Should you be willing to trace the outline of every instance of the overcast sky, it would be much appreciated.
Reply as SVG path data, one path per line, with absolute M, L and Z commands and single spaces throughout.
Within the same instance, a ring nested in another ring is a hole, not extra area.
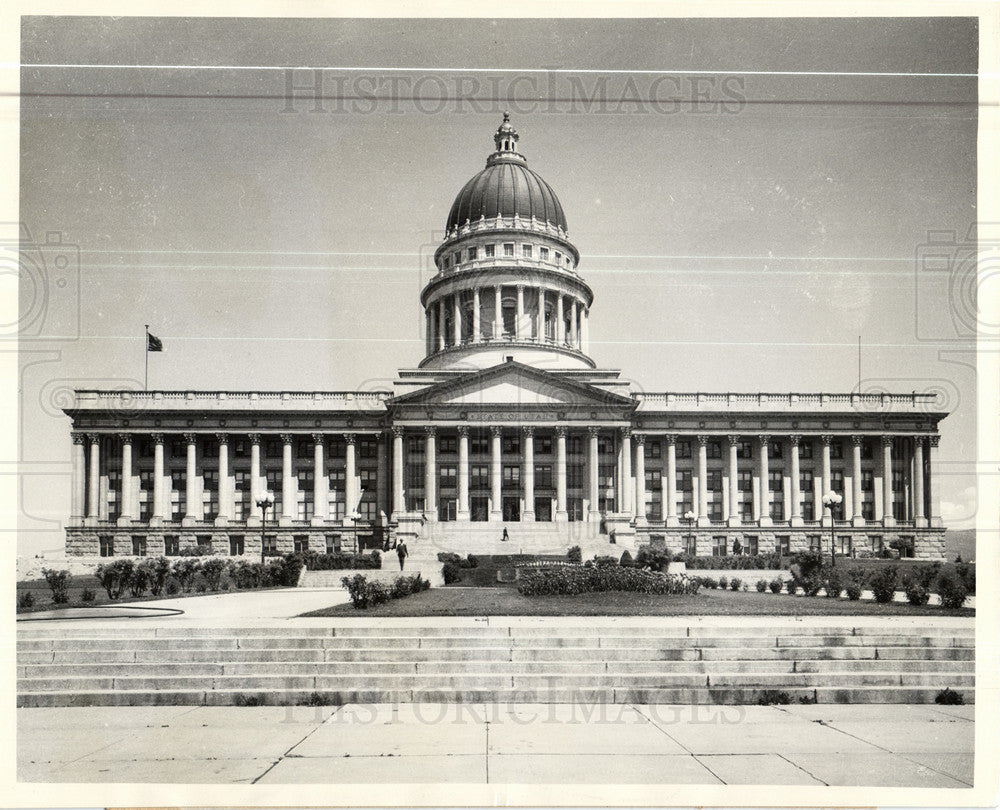
M 453 198 L 466 180 L 482 168 L 503 110 L 510 108 L 524 154 L 560 197 L 581 257 L 580 272 L 594 289 L 590 351 L 600 366 L 620 368 L 639 390 L 850 391 L 858 387 L 857 338 L 863 337 L 862 390 L 938 391 L 952 414 L 942 424 L 940 486 L 948 525 L 967 528 L 974 509 L 975 383 L 970 307 L 954 274 L 919 273 L 919 257 L 931 231 L 956 233 L 959 257 L 976 214 L 976 22 L 970 19 L 558 21 L 153 20 L 37 17 L 24 19 L 22 61 L 22 70 L 21 219 L 38 243 L 52 230 L 80 250 L 80 268 L 43 300 L 22 278 L 22 312 L 38 312 L 21 355 L 23 486 L 21 554 L 60 546 L 69 500 L 69 420 L 59 410 L 70 387 L 142 387 L 144 322 L 163 340 L 164 352 L 150 357 L 151 388 L 353 389 L 390 386 L 397 368 L 415 367 L 423 355 L 423 326 L 418 297 Z M 318 74 L 244 67 L 321 66 L 321 101 L 312 98 Z

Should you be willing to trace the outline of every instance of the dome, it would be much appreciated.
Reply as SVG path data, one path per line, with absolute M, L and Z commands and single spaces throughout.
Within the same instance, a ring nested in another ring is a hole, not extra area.
M 568 232 L 565 215 L 561 204 L 549 184 L 526 165 L 526 160 L 516 149 L 518 135 L 509 122 L 509 115 L 505 113 L 504 118 L 494 137 L 498 150 L 489 156 L 486 167 L 466 183 L 457 196 L 449 212 L 446 228 L 448 232 L 468 222 L 476 223 L 482 217 L 493 220 L 499 215 L 505 217 L 517 216 L 522 220 L 530 220 L 533 216 L 540 222 L 550 224 Z

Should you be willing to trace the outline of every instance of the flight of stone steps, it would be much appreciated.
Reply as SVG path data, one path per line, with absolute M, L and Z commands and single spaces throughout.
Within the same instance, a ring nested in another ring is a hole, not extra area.
M 444 620 L 340 620 L 328 626 L 210 628 L 194 626 L 117 626 L 81 628 L 40 624 L 18 627 L 17 706 L 339 704 L 362 702 L 640 703 L 731 704 L 757 703 L 762 690 L 784 690 L 793 701 L 856 703 L 928 703 L 946 686 L 974 702 L 974 641 L 972 625 L 809 626 L 778 618 L 758 626 L 685 626 L 682 621 L 658 625 L 626 618 L 615 620 Z

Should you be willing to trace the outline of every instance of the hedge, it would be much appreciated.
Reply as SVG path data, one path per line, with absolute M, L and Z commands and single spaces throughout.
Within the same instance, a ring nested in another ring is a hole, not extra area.
M 633 568 L 625 568 L 618 566 L 560 566 L 539 569 L 529 573 L 520 580 L 517 591 L 526 596 L 573 595 L 596 592 L 613 591 L 634 592 L 652 594 L 692 594 L 697 592 L 699 585 L 698 580 L 681 575 L 663 575 Z

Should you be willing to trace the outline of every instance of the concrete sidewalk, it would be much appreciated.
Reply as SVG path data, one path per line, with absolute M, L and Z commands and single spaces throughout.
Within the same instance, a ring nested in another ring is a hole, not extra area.
M 223 784 L 284 783 L 312 784 L 389 783 L 553 784 L 566 783 L 893 786 L 968 788 L 973 782 L 973 706 L 882 705 L 700 706 L 559 704 L 549 705 L 471 704 L 385 704 L 336 707 L 181 707 L 18 709 L 18 782 L 212 783 Z

